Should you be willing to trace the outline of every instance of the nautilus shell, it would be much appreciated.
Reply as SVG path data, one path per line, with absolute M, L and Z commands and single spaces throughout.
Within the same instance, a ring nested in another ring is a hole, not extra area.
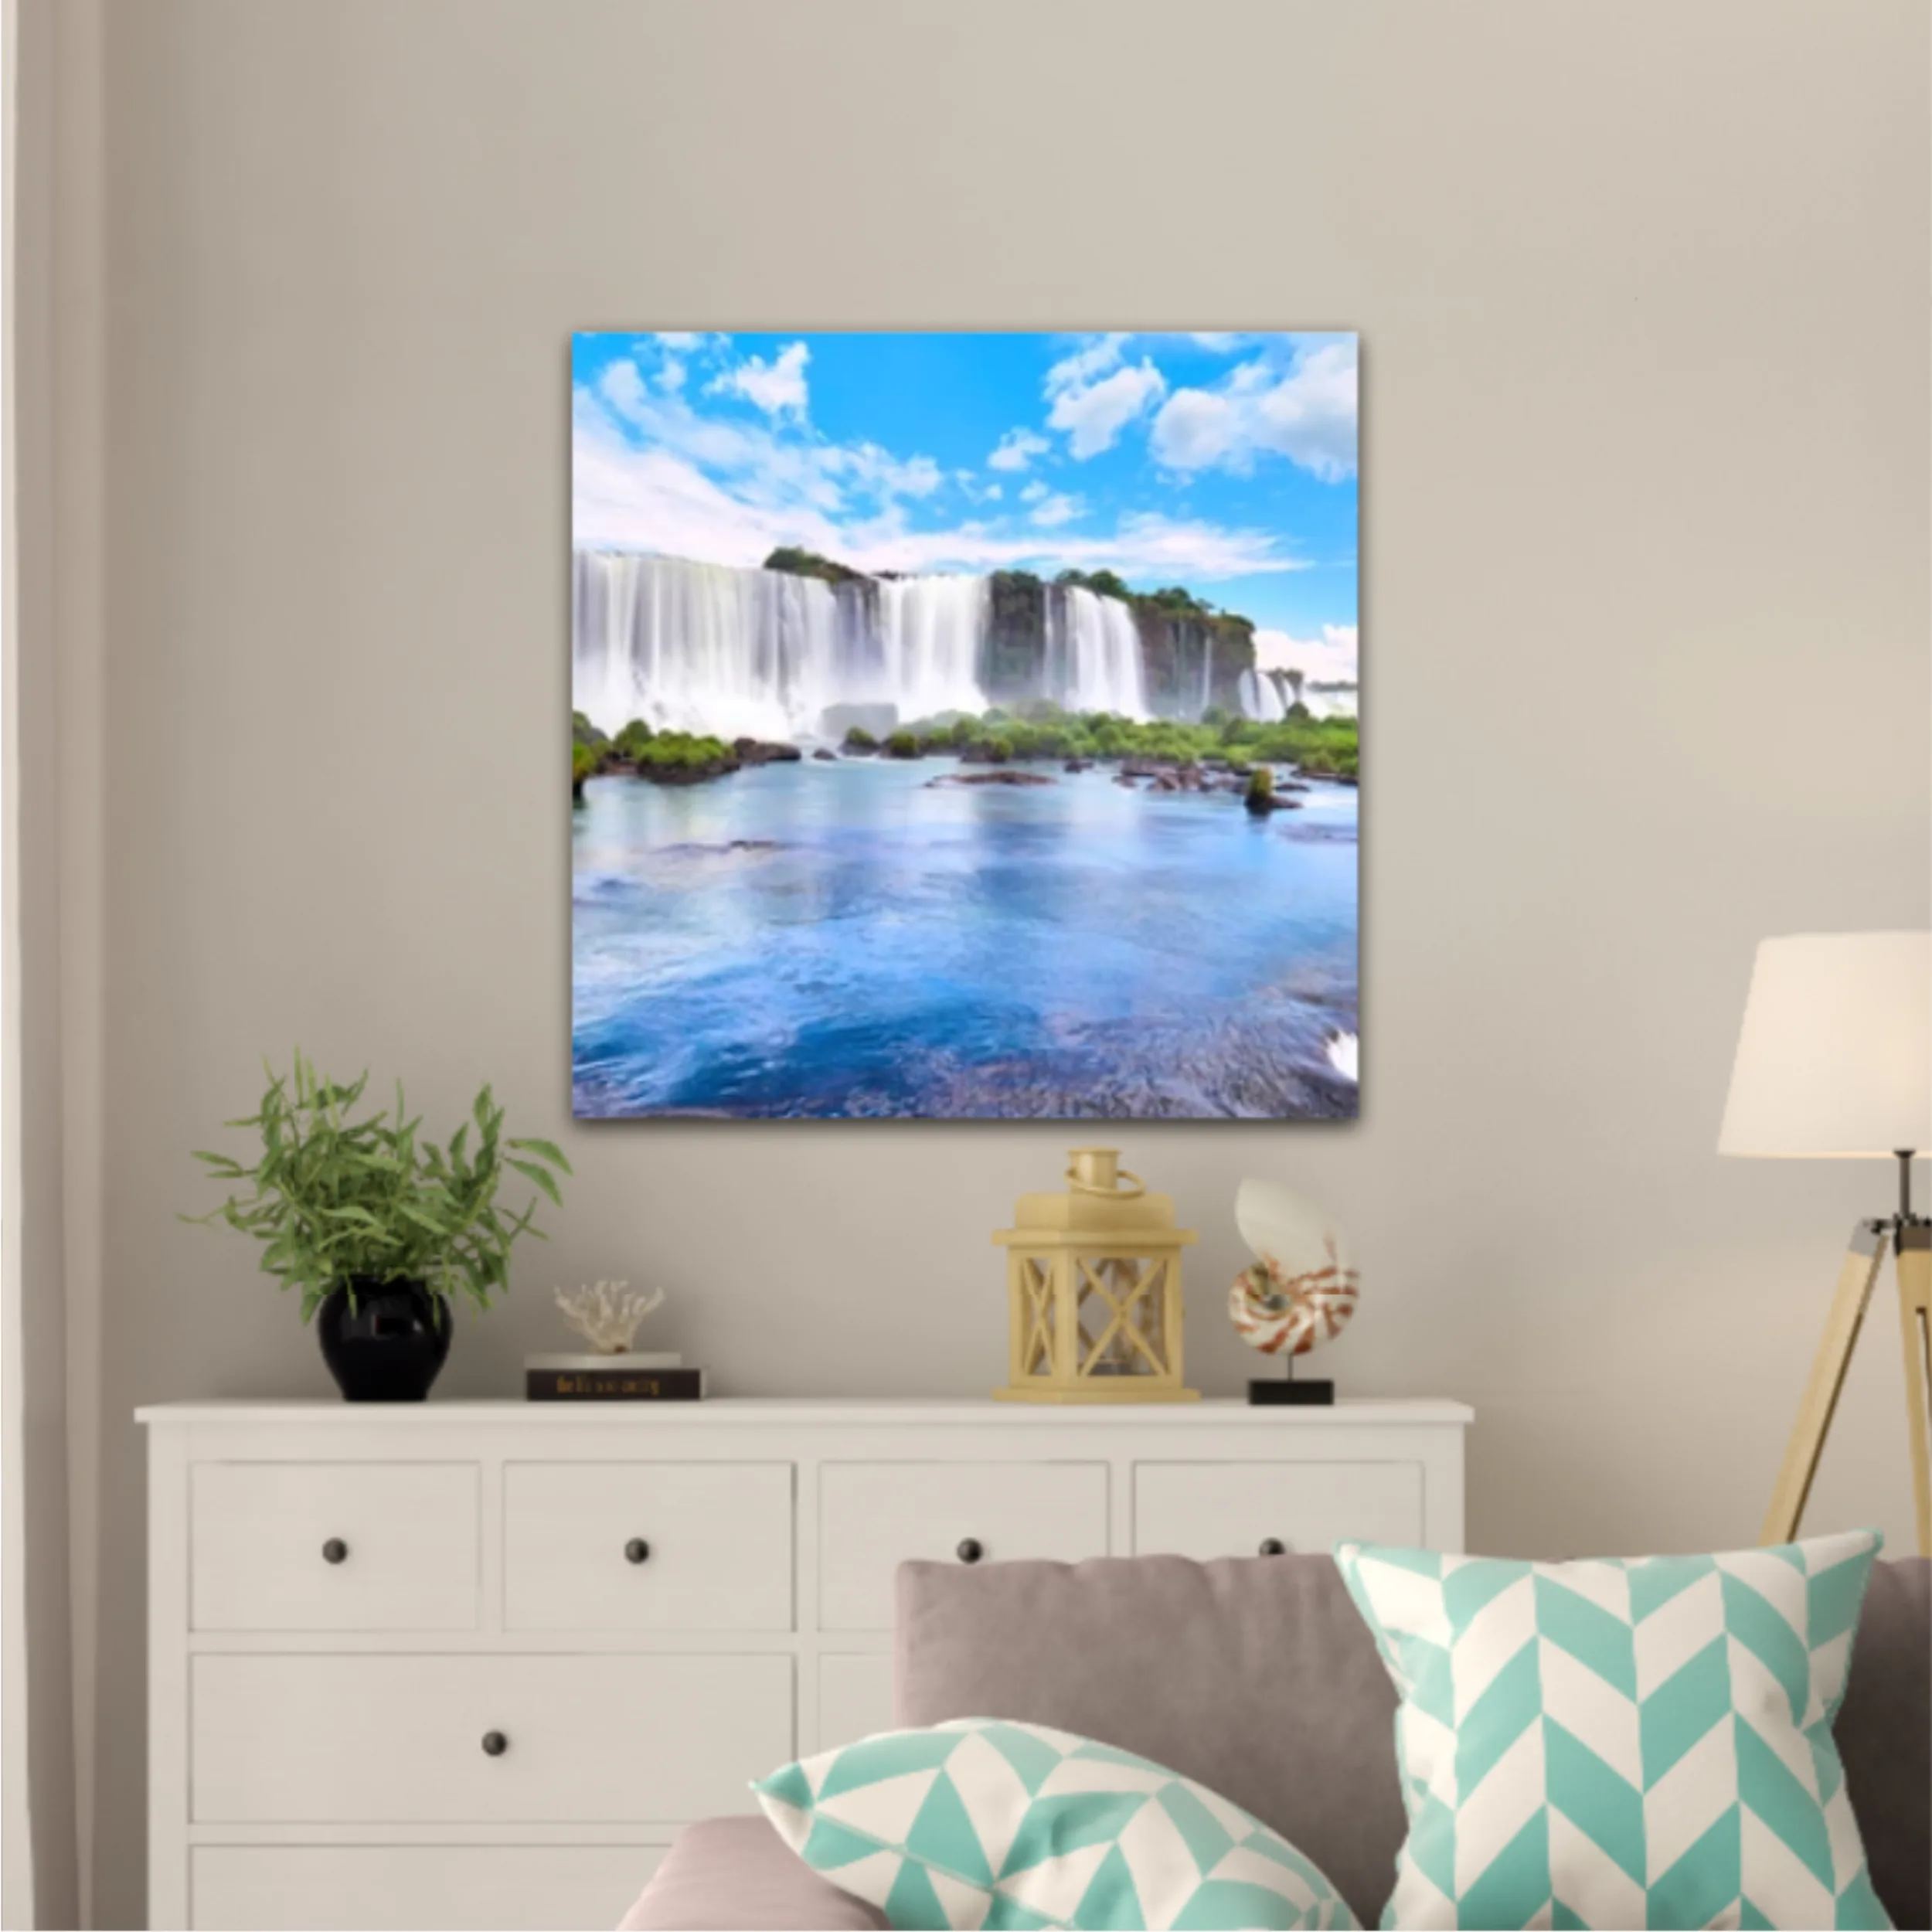
M 1314 1205 L 1273 1183 L 1244 1181 L 1236 1196 L 1236 1224 L 1257 1260 L 1236 1277 L 1230 1292 L 1230 1318 L 1243 1341 L 1264 1355 L 1301 1354 L 1338 1335 L 1353 1315 L 1359 1293 L 1359 1273 L 1349 1260 L 1342 1234 Z

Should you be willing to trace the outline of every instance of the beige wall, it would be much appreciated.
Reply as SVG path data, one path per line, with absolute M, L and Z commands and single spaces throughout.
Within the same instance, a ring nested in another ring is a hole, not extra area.
M 988 1229 L 1056 1169 L 1061 1129 L 961 1126 L 570 1126 L 566 845 L 559 736 L 566 699 L 566 340 L 573 325 L 1348 325 L 1364 337 L 1365 1105 L 1353 1128 L 1127 1128 L 1119 1138 L 1199 1227 L 1193 1362 L 1205 1386 L 1231 1391 L 1246 1368 L 1216 1310 L 1239 1257 L 1228 1206 L 1243 1174 L 1281 1175 L 1326 1199 L 1360 1236 L 1366 1301 L 1332 1366 L 1353 1392 L 1454 1393 L 1475 1403 L 1470 1522 L 1483 1548 L 1543 1553 L 1722 1543 L 1753 1535 L 1847 1223 L 1888 1198 L 1882 1172 L 1720 1163 L 1713 1139 L 1753 940 L 1783 929 L 1925 923 L 1928 908 L 1928 22 L 1919 0 L 1453 5 L 718 0 L 107 0 L 105 716 L 66 727 L 104 808 L 104 1329 L 99 1904 L 110 1924 L 141 1910 L 141 1400 L 241 1391 L 324 1393 L 313 1343 L 236 1243 L 173 1219 L 203 1198 L 186 1155 L 252 1100 L 264 1050 L 400 1073 L 440 1111 L 492 1077 L 521 1127 L 563 1139 L 580 1172 L 553 1245 L 526 1257 L 508 1308 L 460 1324 L 447 1393 L 509 1392 L 523 1351 L 555 1335 L 546 1284 L 614 1272 L 668 1288 L 662 1331 L 734 1392 L 977 1392 L 1000 1372 L 1003 1312 Z M 1889 1322 L 1869 1338 L 1815 1518 L 1906 1527 L 1899 1373 Z
M 84 1623 L 71 1587 L 70 1550 L 93 1525 L 92 1510 L 71 1506 L 70 1444 L 78 1439 L 90 1471 L 100 1420 L 90 1395 L 70 1406 L 71 1305 L 61 1286 L 77 1257 L 65 1240 L 63 1024 L 74 1012 L 63 995 L 63 902 L 68 899 L 59 735 L 64 658 L 58 646 L 59 504 L 71 478 L 60 456 L 66 364 L 56 318 L 75 289 L 73 253 L 62 242 L 56 209 L 87 206 L 83 181 L 69 175 L 70 130 L 90 125 L 60 85 L 73 63 L 79 9 L 63 20 L 45 0 L 5 0 L 5 400 L 4 640 L 0 640 L 0 763 L 5 777 L 0 818 L 0 982 L 5 992 L 0 1032 L 0 1396 L 6 1427 L 0 1461 L 5 1587 L 0 1611 L 4 1731 L 0 1731 L 0 1922 L 8 1926 L 74 1923 L 82 1912 L 75 1747 Z M 98 182 L 98 124 L 93 163 L 80 175 Z

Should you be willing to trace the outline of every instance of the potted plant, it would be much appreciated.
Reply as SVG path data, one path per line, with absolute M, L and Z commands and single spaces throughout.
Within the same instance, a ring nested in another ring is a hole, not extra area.
M 263 1242 L 262 1270 L 300 1293 L 303 1320 L 317 1315 L 323 1357 L 349 1401 L 422 1400 L 448 1354 L 453 1298 L 461 1293 L 487 1309 L 493 1291 L 507 1287 L 507 1260 L 514 1243 L 526 1233 L 545 1238 L 533 1224 L 538 1200 L 512 1213 L 496 1199 L 507 1169 L 522 1176 L 553 1202 L 561 1205 L 556 1174 L 571 1172 L 563 1151 L 547 1141 L 502 1136 L 503 1112 L 485 1085 L 466 1121 L 440 1147 L 420 1135 L 420 1117 L 408 1117 L 400 1082 L 393 1112 L 353 1118 L 369 1076 L 345 1085 L 321 1078 L 298 1050 L 291 1078 L 267 1068 L 270 1083 L 257 1114 L 225 1124 L 257 1132 L 261 1151 L 251 1165 L 215 1152 L 196 1154 L 217 1179 L 247 1188 L 195 1221 L 223 1223 Z

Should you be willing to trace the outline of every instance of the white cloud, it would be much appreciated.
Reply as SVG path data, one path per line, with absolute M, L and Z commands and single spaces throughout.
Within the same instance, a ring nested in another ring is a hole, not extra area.
M 944 472 L 927 455 L 900 459 L 876 444 L 839 446 L 778 434 L 760 422 L 710 418 L 645 383 L 634 365 L 624 359 L 606 366 L 594 389 L 578 388 L 573 403 L 573 534 L 578 545 L 651 550 L 721 563 L 757 564 L 778 544 L 798 544 L 838 556 L 876 556 L 875 569 L 910 567 L 887 560 L 905 532 L 901 503 L 931 496 L 944 486 Z
M 1085 386 L 1121 362 L 1129 336 L 1117 332 L 1091 337 L 1073 352 L 1051 366 L 1046 378 L 1045 391 L 1050 396 L 1065 389 Z
M 666 356 L 659 371 L 658 378 L 660 385 L 665 391 L 674 393 L 683 389 L 687 373 L 684 362 L 675 356 Z
M 1005 567 L 1029 567 L 1050 572 L 1068 567 L 1114 570 L 1132 583 L 1211 582 L 1252 574 L 1269 574 L 1305 569 L 1305 561 L 1281 554 L 1273 531 L 1233 529 L 1145 513 L 1124 518 L 1111 535 L 1047 535 L 969 523 L 951 530 L 918 531 L 853 526 L 823 546 L 799 536 L 782 540 L 804 542 L 869 571 L 990 570 Z
M 692 351 L 702 346 L 708 338 L 705 332 L 655 332 L 655 340 L 668 352 L 681 352 Z
M 804 342 L 794 342 L 769 362 L 755 355 L 721 373 L 709 386 L 709 393 L 738 393 L 774 418 L 788 413 L 802 419 L 807 410 L 808 393 L 804 371 L 811 352 Z
M 1151 513 L 1123 518 L 1111 535 L 1069 535 L 1002 529 L 965 522 L 957 529 L 894 529 L 859 526 L 845 529 L 825 549 L 862 570 L 1115 570 L 1132 583 L 1198 583 L 1308 568 L 1303 558 L 1282 556 L 1273 530 L 1234 529 Z
M 756 565 L 778 544 L 801 541 L 835 542 L 835 529 L 816 512 L 750 503 L 710 480 L 691 461 L 662 447 L 640 450 L 630 444 L 589 399 L 580 396 L 573 447 L 573 536 L 581 547 L 645 549 L 737 565 Z
M 1325 482 L 1339 481 L 1356 472 L 1358 431 L 1356 353 L 1353 342 L 1331 342 L 1298 352 L 1285 372 L 1264 357 L 1241 365 L 1216 389 L 1181 389 L 1169 397 L 1155 421 L 1151 444 L 1158 461 L 1170 469 L 1185 471 L 1219 466 L 1245 471 L 1259 453 L 1281 454 Z
M 1081 498 L 1068 494 L 1046 493 L 1039 498 L 1031 512 L 1031 522 L 1043 529 L 1056 528 L 1083 515 L 1085 506 Z
M 1124 518 L 1110 534 L 1069 535 L 1054 528 L 969 521 L 951 529 L 909 530 L 901 498 L 884 495 L 872 514 L 853 516 L 841 486 L 856 487 L 845 451 L 832 457 L 840 474 L 827 472 L 825 451 L 788 449 L 759 426 L 709 423 L 682 402 L 652 392 L 611 364 L 595 392 L 580 387 L 574 399 L 573 538 L 580 547 L 640 549 L 734 565 L 755 565 L 778 545 L 799 544 L 869 571 L 986 571 L 1005 567 L 1113 569 L 1133 583 L 1196 583 L 1302 570 L 1306 561 L 1284 553 L 1274 530 L 1231 528 L 1147 512 Z M 634 439 L 639 428 L 651 439 L 644 447 Z
M 856 486 L 882 495 L 928 496 L 941 487 L 946 478 L 934 459 L 922 454 L 901 461 L 879 445 L 868 443 L 848 447 L 821 446 L 818 460 L 831 474 L 846 478 Z
M 1044 481 L 1035 480 L 1025 485 L 1019 492 L 1020 500 L 1024 502 L 1037 502 L 1050 494 L 1049 487 Z
M 1237 407 L 1225 395 L 1196 389 L 1183 389 L 1170 397 L 1156 419 L 1151 439 L 1157 459 L 1170 469 L 1187 470 L 1207 467 L 1223 459 L 1236 447 L 1239 437 Z
M 1158 400 L 1166 390 L 1165 380 L 1151 361 L 1145 359 L 1137 366 L 1123 367 L 1092 383 L 1061 386 L 1057 392 L 1048 420 L 1049 426 L 1068 434 L 1070 453 L 1077 460 L 1085 461 L 1112 446 L 1122 428 Z
M 892 488 L 917 496 L 928 495 L 938 488 L 944 480 L 942 471 L 931 458 L 920 454 L 896 467 L 893 474 Z
M 1165 583 L 1194 579 L 1215 581 L 1247 574 L 1273 574 L 1309 568 L 1307 560 L 1284 555 L 1277 548 L 1278 539 L 1271 531 L 1232 529 L 1190 519 L 1173 519 L 1159 513 L 1143 513 L 1122 519 L 1114 539 L 1099 539 L 1091 546 L 1098 551 L 1112 548 L 1119 560 L 1113 566 L 1130 578 Z
M 598 389 L 604 399 L 619 411 L 627 414 L 645 406 L 646 400 L 645 387 L 634 362 L 627 359 L 617 359 L 608 363 L 598 377 Z
M 1358 675 L 1358 633 L 1356 625 L 1325 625 L 1318 638 L 1298 638 L 1279 630 L 1259 629 L 1255 632 L 1256 662 L 1260 669 L 1300 669 L 1313 682 L 1355 682 Z
M 1046 381 L 1046 393 L 1050 396 L 1063 388 L 1085 386 L 1121 364 L 1130 349 L 1137 344 L 1156 351 L 1187 345 L 1211 354 L 1229 354 L 1256 338 L 1250 332 L 1110 332 L 1079 338 L 1079 346 L 1050 367 Z
M 598 379 L 597 397 L 628 430 L 671 452 L 728 478 L 749 501 L 757 502 L 801 502 L 827 511 L 840 509 L 844 498 L 837 477 L 847 453 L 818 444 L 784 440 L 763 424 L 706 415 L 692 409 L 680 394 L 660 394 L 647 388 L 633 363 L 620 360 L 608 365 Z
M 1045 454 L 1051 446 L 1046 439 L 1022 427 L 1009 430 L 987 458 L 988 468 L 1007 472 L 1026 470 L 1033 457 Z

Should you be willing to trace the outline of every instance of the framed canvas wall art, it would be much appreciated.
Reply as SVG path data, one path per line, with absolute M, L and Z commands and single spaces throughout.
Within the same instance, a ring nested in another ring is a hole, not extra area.
M 1351 335 L 1292 333 L 896 334 L 660 332 L 581 333 L 572 348 L 573 1071 L 578 1117 L 1347 1119 L 1356 1114 L 1358 1063 L 1357 346 Z

